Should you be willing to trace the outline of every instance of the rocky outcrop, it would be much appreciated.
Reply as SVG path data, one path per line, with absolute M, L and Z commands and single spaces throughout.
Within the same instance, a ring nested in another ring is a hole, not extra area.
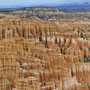
M 59 27 L 60 22 L 57 27 L 57 24 L 53 22 L 52 23 L 48 22 L 37 22 L 39 23 L 31 22 L 17 22 L 19 21 L 13 22 L 11 20 L 11 23 L 7 24 L 7 22 L 1 23 L 0 26 L 0 90 L 89 90 L 90 88 L 90 45 L 89 38 L 90 40 L 89 34 L 87 29 L 83 30 L 80 30 L 85 27 L 84 25 L 80 24 L 80 29 L 78 29 L 76 24 L 71 24 L 72 26 L 70 29 L 61 30 L 61 26 Z M 74 30 L 72 27 L 75 26 L 76 27 Z M 66 23 L 68 24 L 69 24 L 71 23 Z

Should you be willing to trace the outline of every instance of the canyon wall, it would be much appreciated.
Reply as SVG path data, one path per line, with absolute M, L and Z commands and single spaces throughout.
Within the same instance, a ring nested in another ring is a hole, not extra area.
M 39 22 L 37 23 L 33 22 L 29 23 L 25 22 L 24 23 L 16 21 L 7 21 L 10 23 L 5 22 L 0 24 L 0 90 L 90 90 L 90 35 L 89 31 L 90 27 L 88 25 L 80 24 L 82 23 L 77 24 L 73 23 L 70 28 L 69 24 L 72 24 L 68 22 L 68 27 L 66 24 L 67 29 L 63 30 L 61 30 L 61 25 L 65 25 L 66 22 L 62 24 L 54 22 Z M 78 24 L 79 24 L 79 28 L 78 25 Z

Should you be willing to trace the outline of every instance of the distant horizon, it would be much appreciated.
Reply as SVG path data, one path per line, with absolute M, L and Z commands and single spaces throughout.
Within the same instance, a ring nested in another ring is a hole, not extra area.
M 87 0 L 75 0 L 77 1 L 72 0 L 68 0 L 68 3 L 67 0 L 62 0 L 64 1 L 58 0 L 51 0 L 53 1 L 49 0 L 50 1 L 46 0 L 43 0 L 43 2 L 40 0 L 35 1 L 37 0 L 30 0 L 32 1 L 26 0 L 12 0 L 14 1 L 10 0 L 4 0 L 0 2 L 0 9 L 5 8 L 16 8 L 29 7 L 38 6 L 42 5 L 45 6 L 43 5 L 48 6 L 52 6 L 59 5 L 68 4 L 73 3 L 71 4 L 76 3 L 82 3 L 89 2 L 90 4 L 90 0 L 85 1 Z

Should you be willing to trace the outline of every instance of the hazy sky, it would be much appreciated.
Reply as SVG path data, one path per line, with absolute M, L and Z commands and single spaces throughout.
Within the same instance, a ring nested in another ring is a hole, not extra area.
M 70 3 L 82 2 L 86 2 L 90 1 L 90 0 L 0 0 L 0 7 L 3 6 L 16 6 L 14 5 L 27 6 L 38 5 L 51 4 L 49 3 L 54 4 L 54 3 L 57 4 Z

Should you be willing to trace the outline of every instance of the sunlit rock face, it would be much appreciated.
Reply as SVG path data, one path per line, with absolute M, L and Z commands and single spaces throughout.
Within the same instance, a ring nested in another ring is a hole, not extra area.
M 11 23 L 8 23 L 7 21 L 0 23 L 0 90 L 90 90 L 90 40 L 90 33 L 88 33 L 88 32 L 90 28 L 88 25 L 81 24 L 76 22 L 73 23 L 69 22 L 58 23 L 58 25 L 54 22 L 37 22 L 39 23 L 28 21 L 30 20 L 25 19 L 24 22 L 19 18 L 17 18 L 21 20 L 21 24 L 17 21 L 14 22 L 10 20 L 18 20 L 15 18 L 10 18 L 7 20 Z M 80 29 L 77 29 L 79 25 Z M 67 27 L 65 30 L 63 28 Z M 73 27 L 75 27 L 74 31 Z M 87 29 L 84 28 L 87 27 Z

